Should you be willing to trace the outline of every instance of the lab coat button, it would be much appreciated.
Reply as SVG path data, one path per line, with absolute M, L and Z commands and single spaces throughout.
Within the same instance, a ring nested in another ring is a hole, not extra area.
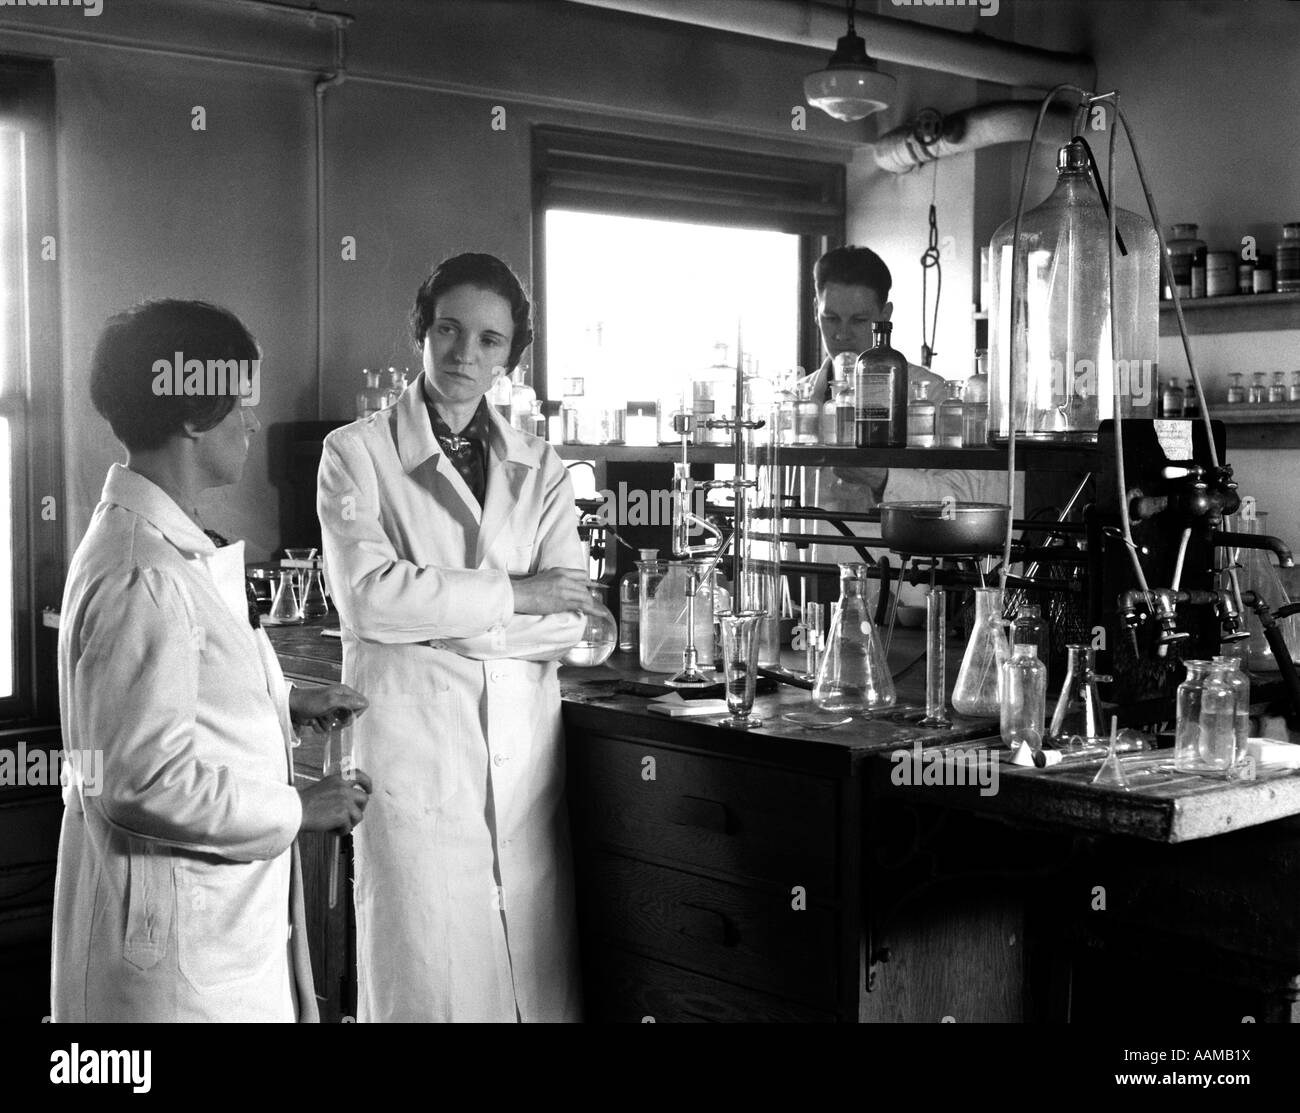
M 503 765 L 508 759 L 506 755 L 500 753 L 494 754 L 493 760 L 494 764 L 499 767 Z
M 499 670 L 495 670 L 490 673 L 490 680 L 494 682 L 500 682 L 505 679 L 505 674 Z

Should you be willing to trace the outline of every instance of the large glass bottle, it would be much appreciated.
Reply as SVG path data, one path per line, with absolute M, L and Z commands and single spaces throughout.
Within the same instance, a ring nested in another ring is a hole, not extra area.
M 873 325 L 873 347 L 859 356 L 855 372 L 858 416 L 858 446 L 880 443 L 873 435 L 878 421 L 876 414 L 878 403 L 873 386 L 888 380 L 889 386 L 888 419 L 888 444 L 899 448 L 907 444 L 907 413 L 909 393 L 908 364 L 902 354 L 890 346 L 892 324 L 887 321 L 875 321 Z
M 841 563 L 841 593 L 838 609 L 830 631 L 826 650 L 819 667 L 812 695 L 813 701 L 821 710 L 859 712 L 892 706 L 896 697 L 894 684 L 868 607 L 866 565 L 859 563 Z
M 1113 417 L 1116 378 L 1124 417 L 1155 418 L 1158 399 L 1154 380 L 1157 356 L 1159 247 L 1154 227 L 1141 216 L 1116 207 L 1116 225 L 1126 253 L 1116 250 L 1117 345 L 1120 367 L 1113 363 L 1107 248 L 1108 220 L 1093 181 L 1084 144 L 1072 141 L 1059 151 L 1057 185 L 1046 201 L 1023 215 L 1015 295 L 1020 304 L 1018 336 L 1012 338 L 1012 243 L 1014 218 L 1001 225 L 990 243 L 990 436 L 1005 441 L 1011 429 L 1010 386 L 1014 376 L 1016 436 L 1049 441 L 1092 441 L 1100 421 Z
M 965 715 L 987 717 L 1000 716 L 1000 695 L 1001 666 L 1010 656 L 1002 615 L 1003 591 L 997 588 L 975 588 L 975 620 L 952 695 L 953 708 Z

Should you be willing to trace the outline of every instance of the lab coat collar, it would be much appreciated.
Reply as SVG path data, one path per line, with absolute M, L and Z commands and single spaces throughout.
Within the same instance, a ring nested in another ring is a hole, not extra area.
M 101 496 L 101 504 L 117 505 L 142 517 L 154 525 L 173 546 L 189 555 L 209 557 L 218 551 L 216 546 L 164 490 L 144 476 L 120 464 L 114 463 L 109 470 Z
M 422 370 L 395 404 L 396 418 L 397 452 L 404 471 L 409 474 L 432 457 L 444 455 L 433 433 L 426 407 L 425 374 Z M 541 455 L 536 448 L 489 404 L 487 408 L 490 434 L 489 451 L 496 460 L 535 468 L 541 465 Z

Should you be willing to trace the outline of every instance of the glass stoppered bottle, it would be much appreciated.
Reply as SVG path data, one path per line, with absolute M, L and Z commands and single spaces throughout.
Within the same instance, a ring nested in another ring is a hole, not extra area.
M 952 695 L 953 708 L 965 715 L 988 717 L 999 716 L 1001 707 L 1000 694 L 1001 667 L 1010 655 L 1002 617 L 1003 591 L 998 588 L 976 588 L 975 593 L 975 620 Z
M 361 419 L 384 408 L 387 403 L 386 393 L 380 386 L 381 370 L 367 368 L 362 371 L 364 378 L 364 387 L 357 393 L 355 401 L 355 415 L 357 419 Z
M 988 391 L 988 353 L 986 349 L 977 349 L 976 354 L 976 372 L 967 380 L 963 401 L 963 447 L 983 447 L 988 439 L 989 396 Z
M 1174 765 L 1178 771 L 1225 776 L 1229 774 L 1236 755 L 1236 694 L 1226 675 L 1226 666 L 1203 660 L 1184 660 L 1188 675 L 1177 691 Z
M 908 430 L 907 445 L 915 447 L 933 447 L 935 442 L 936 420 L 936 406 L 929 393 L 930 383 L 926 381 L 918 381 L 914 386 L 907 417 Z
M 896 698 L 894 684 L 868 607 L 866 566 L 861 563 L 842 563 L 841 568 L 841 595 L 824 654 L 818 670 L 812 696 L 815 705 L 825 711 L 861 712 L 892 706 Z

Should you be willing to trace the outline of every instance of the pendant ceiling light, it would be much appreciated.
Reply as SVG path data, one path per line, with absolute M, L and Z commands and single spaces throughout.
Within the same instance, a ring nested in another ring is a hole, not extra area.
M 839 39 L 836 48 L 825 69 L 808 75 L 805 79 L 805 95 L 808 103 L 843 121 L 856 121 L 886 108 L 895 85 L 895 78 L 879 71 L 876 62 L 867 55 L 864 40 L 856 34 L 854 25 L 855 1 L 847 0 L 848 33 Z

